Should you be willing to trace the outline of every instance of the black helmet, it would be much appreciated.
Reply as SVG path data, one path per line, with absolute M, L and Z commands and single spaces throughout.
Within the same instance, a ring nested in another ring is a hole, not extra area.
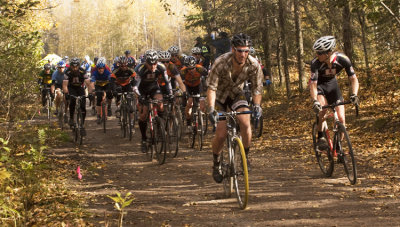
M 96 56 L 95 58 L 94 56 L 94 63 L 96 64 L 99 59 L 100 58 Z
M 157 63 L 158 58 L 158 54 L 157 51 L 153 50 L 148 50 L 147 52 L 146 50 L 145 59 L 146 57 L 146 62 L 150 64 L 154 64 Z
M 50 70 L 51 69 L 51 65 L 48 63 L 47 62 L 44 66 L 44 70 Z
M 130 50 L 126 50 L 124 53 L 127 55 L 131 53 L 131 51 Z
M 80 60 L 77 58 L 72 58 L 70 62 L 70 66 L 79 66 L 80 64 Z
M 252 44 L 250 36 L 247 35 L 243 33 L 240 33 L 233 36 L 231 42 L 233 47 L 242 46 L 248 46 L 248 47 L 252 45 Z

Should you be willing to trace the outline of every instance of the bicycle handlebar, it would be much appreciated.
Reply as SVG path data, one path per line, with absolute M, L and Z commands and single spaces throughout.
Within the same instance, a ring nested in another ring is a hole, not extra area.
M 336 107 L 337 106 L 349 104 L 353 104 L 352 103 L 351 101 L 345 101 L 341 102 L 328 105 L 322 106 L 322 110 L 323 109 L 331 108 L 332 109 Z M 356 115 L 358 118 L 359 112 L 359 106 L 357 102 L 355 105 L 354 103 L 356 111 Z
M 252 111 L 244 111 L 240 112 L 233 111 L 229 112 L 223 113 L 218 113 L 218 120 L 222 120 L 226 119 L 227 116 L 231 116 L 232 117 L 238 115 L 248 114 L 252 114 L 254 112 Z

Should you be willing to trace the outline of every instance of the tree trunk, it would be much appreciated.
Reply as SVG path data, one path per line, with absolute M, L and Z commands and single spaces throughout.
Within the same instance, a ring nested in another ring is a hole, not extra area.
M 365 15 L 364 11 L 359 11 L 361 10 L 357 11 L 359 23 L 360 23 L 362 36 L 362 41 L 364 53 L 364 57 L 366 70 L 367 74 L 367 87 L 370 87 L 371 83 L 371 71 L 369 67 L 369 61 L 367 49 L 367 41 L 366 36 L 367 28 L 365 20 Z
M 343 8 L 343 12 L 342 16 L 343 22 L 343 33 L 344 51 L 345 53 L 349 58 L 353 64 L 354 66 L 353 55 L 352 37 L 351 20 L 351 15 L 350 6 L 350 2 L 346 1 L 345 2 Z
M 297 58 L 297 64 L 299 76 L 299 88 L 300 92 L 303 92 L 305 86 L 304 69 L 304 64 L 303 59 L 302 57 L 304 52 L 303 43 L 303 38 L 301 28 L 301 13 L 299 7 L 299 2 L 298 0 L 294 0 L 294 4 L 295 22 L 296 38 Z
M 279 78 L 279 87 L 283 86 L 282 85 L 283 77 L 282 67 L 283 69 L 281 58 L 281 39 L 282 38 L 278 37 L 277 44 L 277 54 L 276 52 L 277 63 Z
M 287 96 L 289 98 L 291 97 L 290 82 L 289 70 L 288 59 L 288 48 L 286 38 L 285 20 L 286 12 L 286 5 L 284 1 L 285 0 L 279 0 L 279 16 L 280 32 L 280 36 L 282 40 L 282 57 L 284 68 L 285 80 Z
M 265 11 L 266 15 L 264 16 L 260 15 L 262 19 L 261 23 L 262 23 L 261 27 L 263 28 L 262 37 L 263 44 L 263 48 L 265 63 L 264 67 L 265 67 L 267 74 L 270 78 L 271 81 L 274 81 L 272 80 L 271 69 L 271 48 L 270 31 L 269 16 L 269 12 L 267 11 Z M 260 8 L 263 9 L 267 9 L 267 5 L 265 1 L 262 8 L 261 6 Z

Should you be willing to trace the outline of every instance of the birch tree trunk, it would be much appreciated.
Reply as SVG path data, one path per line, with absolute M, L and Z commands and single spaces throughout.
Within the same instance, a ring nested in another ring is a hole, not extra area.
M 284 69 L 285 79 L 286 88 L 287 98 L 291 98 L 290 79 L 289 71 L 288 58 L 288 48 L 286 38 L 285 20 L 286 10 L 286 5 L 284 1 L 285 0 L 279 0 L 279 16 L 280 32 L 280 36 L 282 40 L 282 57 Z
M 305 86 L 304 69 L 303 55 L 304 51 L 303 44 L 303 39 L 301 27 L 301 13 L 299 7 L 299 2 L 298 0 L 294 0 L 294 4 L 295 22 L 296 38 L 297 58 L 297 64 L 299 76 L 299 88 L 300 92 L 303 92 Z

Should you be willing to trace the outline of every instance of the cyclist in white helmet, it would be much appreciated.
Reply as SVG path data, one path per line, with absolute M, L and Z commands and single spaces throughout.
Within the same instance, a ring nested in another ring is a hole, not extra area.
M 336 46 L 336 39 L 332 36 L 323 36 L 314 43 L 313 48 L 316 53 L 316 57 L 312 60 L 311 65 L 310 91 L 313 102 L 313 108 L 316 113 L 319 113 L 319 118 L 322 119 L 327 109 L 322 110 L 322 106 L 335 103 L 339 101 L 343 101 L 343 99 L 336 77 L 342 69 L 345 69 L 351 84 L 351 91 L 350 99 L 353 104 L 358 103 L 359 100 L 357 95 L 359 87 L 359 83 L 350 60 L 347 56 L 342 53 L 334 51 Z M 322 132 L 322 125 L 323 123 L 320 119 L 318 127 L 318 139 L 317 146 L 321 149 L 326 149 L 328 145 L 327 141 Z M 344 105 L 335 107 L 340 121 L 345 125 L 345 110 Z

